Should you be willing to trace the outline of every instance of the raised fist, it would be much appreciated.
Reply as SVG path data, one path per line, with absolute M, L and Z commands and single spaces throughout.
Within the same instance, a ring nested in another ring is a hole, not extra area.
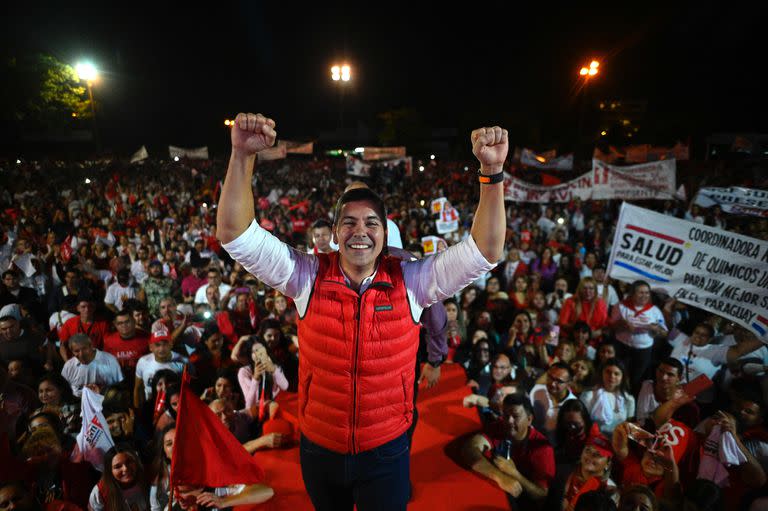
M 473 148 L 473 153 L 477 158 L 481 164 L 481 171 L 485 174 L 494 174 L 502 171 L 503 164 L 506 159 L 508 151 L 508 131 L 495 125 L 494 127 L 480 128 L 473 131 L 471 135 L 471 140 Z
M 273 145 L 277 136 L 275 129 L 276 123 L 271 119 L 266 117 L 261 114 L 243 113 L 239 113 L 235 119 L 234 123 L 231 129 L 231 138 L 233 150 L 245 152 L 248 156 L 253 155 Z

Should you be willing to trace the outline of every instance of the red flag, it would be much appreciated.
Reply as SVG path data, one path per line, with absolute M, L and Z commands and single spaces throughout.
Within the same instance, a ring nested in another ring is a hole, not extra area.
M 71 234 L 66 237 L 61 245 L 61 255 L 62 261 L 66 264 L 68 263 L 73 253 L 73 250 L 71 246 L 72 236 Z
M 177 414 L 176 435 L 175 446 L 173 450 L 170 478 L 174 487 L 181 485 L 219 487 L 237 484 L 253 484 L 263 481 L 264 475 L 262 470 L 230 431 L 224 426 L 220 420 L 186 385 L 182 385 Z
M 156 424 L 160 417 L 164 413 L 165 405 L 165 397 L 166 399 L 165 391 L 162 391 L 157 394 L 154 410 L 153 419 L 153 424 Z

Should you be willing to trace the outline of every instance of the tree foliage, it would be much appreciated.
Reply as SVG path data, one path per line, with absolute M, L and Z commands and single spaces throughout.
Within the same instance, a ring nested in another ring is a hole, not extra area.
M 51 55 L 35 54 L 15 57 L 11 56 L 6 58 L 2 64 L 2 76 L 0 80 L 0 113 L 5 121 L 14 121 L 37 127 L 58 128 L 71 124 L 73 120 L 90 117 L 90 105 L 85 88 L 78 79 L 77 74 L 73 67 L 60 61 Z

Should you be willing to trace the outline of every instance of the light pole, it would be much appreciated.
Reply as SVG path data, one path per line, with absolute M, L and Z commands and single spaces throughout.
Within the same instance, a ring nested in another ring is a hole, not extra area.
M 339 65 L 333 65 L 331 69 L 331 77 L 334 82 L 339 82 L 339 129 L 342 130 L 344 126 L 343 109 L 343 102 L 346 85 L 351 79 L 351 68 L 347 63 Z
M 590 80 L 597 76 L 599 70 L 600 62 L 596 60 L 592 60 L 589 64 L 581 67 L 579 74 L 583 81 L 581 85 L 582 94 L 579 117 L 576 149 L 580 147 L 582 140 L 583 127 L 586 113 L 586 108 L 588 101 L 587 91 Z M 576 152 L 578 156 L 578 149 Z
M 92 87 L 93 83 L 98 77 L 98 73 L 94 65 L 90 63 L 84 62 L 77 64 L 75 69 L 79 79 L 87 81 L 86 82 L 93 123 L 94 140 L 96 143 L 97 148 L 100 148 L 100 143 L 98 133 L 95 105 L 93 97 L 93 92 Z

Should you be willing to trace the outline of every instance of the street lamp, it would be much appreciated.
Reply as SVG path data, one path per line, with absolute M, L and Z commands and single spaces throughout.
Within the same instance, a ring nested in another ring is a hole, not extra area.
M 81 62 L 76 65 L 75 69 L 78 76 L 78 79 L 86 81 L 93 122 L 94 138 L 98 148 L 99 144 L 99 140 L 97 126 L 96 113 L 92 88 L 93 82 L 98 79 L 98 73 L 94 65 L 88 62 Z
M 592 59 L 589 64 L 581 67 L 579 71 L 579 76 L 583 78 L 583 82 L 581 86 L 582 92 L 582 96 L 579 117 L 577 137 L 576 147 L 578 148 L 581 142 L 583 130 L 584 120 L 586 112 L 586 107 L 588 102 L 587 91 L 588 85 L 591 79 L 597 76 L 599 72 L 600 61 Z
M 339 126 L 342 130 L 344 125 L 343 112 L 343 102 L 346 85 L 351 79 L 351 69 L 350 65 L 344 63 L 331 66 L 331 80 L 339 83 Z

